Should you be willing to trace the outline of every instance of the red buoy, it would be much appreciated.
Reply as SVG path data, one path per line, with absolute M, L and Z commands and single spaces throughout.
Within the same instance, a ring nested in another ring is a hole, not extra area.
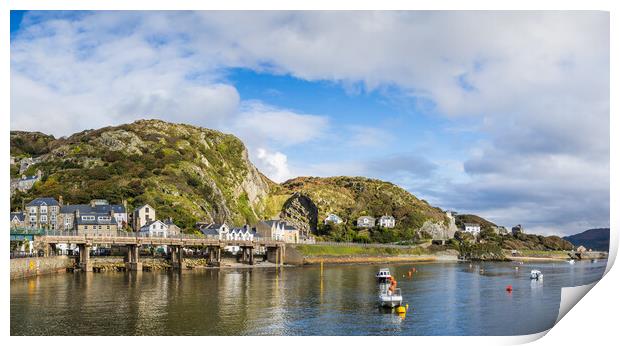
M 513 290 L 512 285 L 508 285 L 506 288 L 507 293 L 508 292 L 512 292 Z

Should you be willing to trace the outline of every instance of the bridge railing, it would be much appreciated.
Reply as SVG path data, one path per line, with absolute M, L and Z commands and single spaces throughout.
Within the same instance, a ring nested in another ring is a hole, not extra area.
M 57 237 L 77 237 L 85 239 L 104 239 L 125 238 L 148 239 L 164 239 L 168 240 L 172 239 L 185 240 L 189 240 L 194 239 L 198 240 L 223 241 L 221 242 L 232 241 L 273 242 L 283 241 L 281 239 L 273 237 L 260 237 L 256 236 L 251 239 L 226 239 L 226 237 L 221 237 L 217 235 L 190 234 L 180 233 L 181 234 L 152 235 L 146 232 L 135 232 L 113 231 L 89 231 L 85 232 L 52 230 L 47 230 L 43 232 L 42 236 Z

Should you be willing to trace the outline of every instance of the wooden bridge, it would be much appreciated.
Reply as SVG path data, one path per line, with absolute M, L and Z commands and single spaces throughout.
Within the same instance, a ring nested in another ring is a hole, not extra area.
M 162 236 L 149 236 L 149 234 L 132 232 L 95 232 L 81 233 L 69 231 L 46 231 L 34 238 L 35 246 L 43 247 L 46 254 L 54 252 L 57 244 L 74 244 L 78 246 L 79 252 L 79 264 L 81 269 L 85 271 L 92 271 L 92 265 L 90 261 L 90 248 L 94 245 L 115 245 L 126 246 L 128 250 L 125 262 L 127 270 L 137 271 L 142 270 L 142 264 L 139 259 L 139 247 L 144 246 L 165 246 L 170 247 L 173 268 L 182 269 L 183 248 L 206 248 L 208 261 L 211 264 L 220 265 L 222 249 L 228 246 L 238 246 L 242 252 L 242 261 L 254 265 L 254 251 L 262 247 L 266 251 L 268 260 L 281 264 L 284 257 L 285 245 L 283 241 L 265 237 L 256 237 L 252 240 L 232 239 L 221 239 L 216 236 L 190 235 L 185 234 Z

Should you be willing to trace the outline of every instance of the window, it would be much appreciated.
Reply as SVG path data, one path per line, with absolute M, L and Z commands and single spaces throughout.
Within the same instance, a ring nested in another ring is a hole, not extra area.
M 108 224 L 107 227 L 108 231 L 110 228 L 110 226 Z
M 145 213 L 148 214 L 149 213 L 149 209 L 147 206 L 145 209 Z
M 47 220 L 47 215 L 41 215 L 40 220 L 41 222 L 45 222 L 46 224 Z
M 109 221 L 112 219 L 108 216 L 99 216 L 98 219 L 100 221 Z
M 83 219 L 81 220 L 88 221 L 93 221 L 95 220 L 95 216 L 91 216 L 93 215 L 89 216 L 84 216 L 80 217 Z
M 36 214 L 37 212 L 37 211 L 36 207 L 31 207 L 30 210 L 30 214 Z

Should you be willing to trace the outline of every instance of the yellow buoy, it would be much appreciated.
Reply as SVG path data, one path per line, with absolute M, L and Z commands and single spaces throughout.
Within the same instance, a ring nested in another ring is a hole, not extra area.
M 398 308 L 397 306 L 397 311 L 399 314 L 403 314 L 406 313 L 406 308 L 403 306 L 399 306 Z

